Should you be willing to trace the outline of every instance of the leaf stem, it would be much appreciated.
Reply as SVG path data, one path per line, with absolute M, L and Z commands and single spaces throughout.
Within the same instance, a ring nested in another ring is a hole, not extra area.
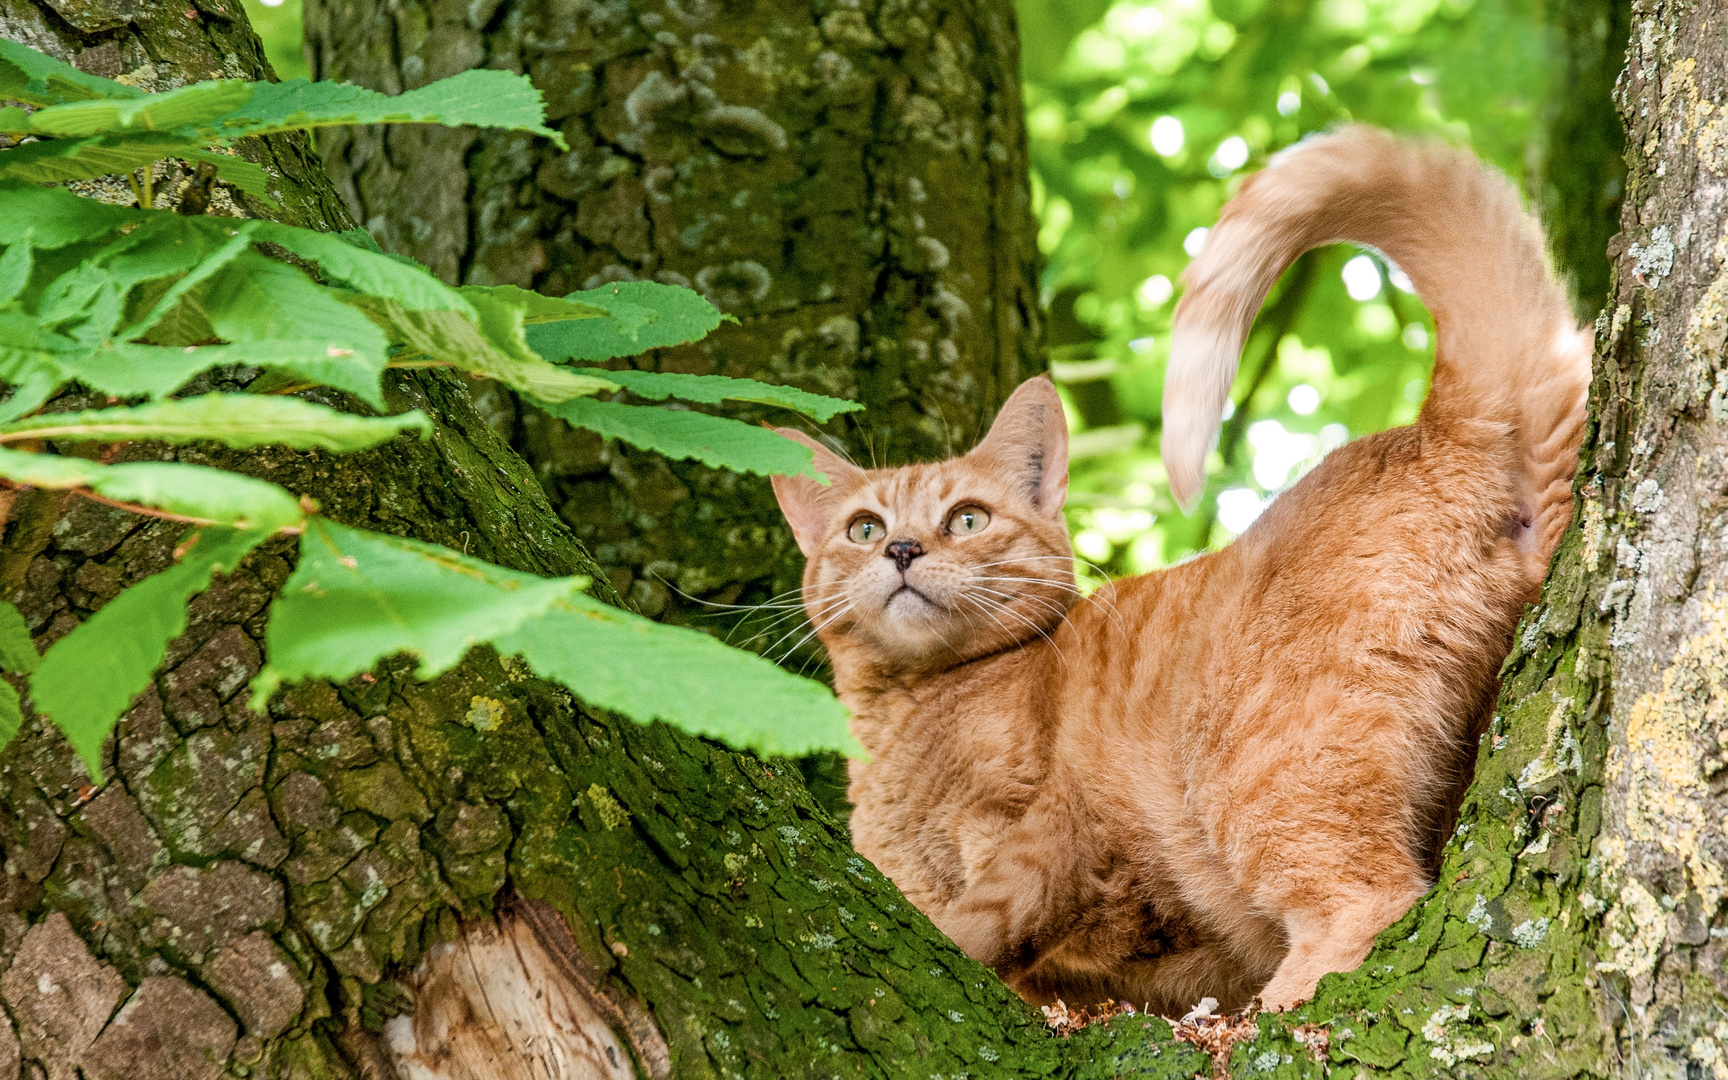
M 99 494 L 87 488 L 75 487 L 70 492 L 109 506 L 146 516 L 194 525 L 206 526 L 227 524 L 212 520 L 177 514 L 138 504 L 113 499 Z M 303 532 L 303 526 L 284 526 L 273 531 L 288 534 L 298 535 Z
M 105 505 L 144 516 L 199 526 L 225 525 L 222 522 L 164 511 L 156 508 L 109 498 L 85 487 L 73 487 L 65 490 L 67 494 L 75 494 Z M 0 478 L 0 505 L 9 511 L 11 502 L 19 492 L 28 489 L 31 485 L 21 485 L 4 478 Z M 274 531 L 286 534 L 299 534 L 304 531 L 302 526 L 283 526 Z

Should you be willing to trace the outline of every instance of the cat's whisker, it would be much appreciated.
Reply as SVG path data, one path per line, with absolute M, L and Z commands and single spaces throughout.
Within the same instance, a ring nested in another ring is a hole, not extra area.
M 824 599 L 818 595 L 808 603 L 801 602 L 797 604 L 781 607 L 777 605 L 773 609 L 781 612 L 758 629 L 747 641 L 766 635 L 775 627 L 789 618 L 803 615 L 809 607 L 813 605 L 819 608 L 840 596 L 838 591 L 835 596 Z M 750 618 L 746 616 L 735 629 L 741 628 L 748 624 Z
M 747 644 L 767 636 L 788 619 L 797 616 L 820 618 L 832 611 L 835 604 L 845 600 L 844 593 L 839 593 L 831 597 L 812 601 L 811 604 L 793 611 L 789 611 L 775 618 L 746 640 Z M 776 642 L 765 649 L 764 653 L 770 652 L 787 638 L 799 632 L 806 623 L 800 620 Z
M 1065 667 L 1067 659 L 1060 648 L 1043 628 L 1020 612 L 1007 605 L 982 596 L 968 594 L 967 598 L 979 605 L 980 609 L 989 612 L 993 609 L 1021 620 L 1050 645 Z M 1004 632 L 1009 632 L 1007 627 L 1003 626 Z
M 1068 612 L 1068 608 L 1057 604 L 1048 598 L 1032 594 L 1014 594 L 981 586 L 975 586 L 981 590 L 1006 601 L 1022 601 L 1039 604 L 1042 608 L 1053 616 L 1057 622 L 1063 621 Z M 1022 579 L 973 579 L 974 582 L 981 580 L 1024 580 Z
M 781 662 L 822 630 L 847 614 L 855 606 L 855 602 L 849 602 L 839 611 L 819 625 L 815 626 L 802 638 L 787 650 L 776 663 Z
M 812 625 L 811 631 L 789 648 L 785 650 L 775 662 L 779 663 L 788 657 L 813 636 L 855 607 L 855 601 L 841 594 L 833 598 L 818 608 L 812 615 L 808 625 Z M 803 629 L 804 624 L 795 626 L 763 651 L 765 656 L 774 652 L 784 642 Z M 815 620 L 822 620 L 818 626 Z
M 1113 601 L 1099 598 L 1096 593 L 1088 594 L 1072 584 L 1053 579 L 1031 577 L 979 576 L 971 579 L 977 581 L 999 581 L 1046 585 L 1072 594 L 1077 598 L 1091 603 L 1112 618 L 1125 635 L 1128 631 L 1127 625 Z

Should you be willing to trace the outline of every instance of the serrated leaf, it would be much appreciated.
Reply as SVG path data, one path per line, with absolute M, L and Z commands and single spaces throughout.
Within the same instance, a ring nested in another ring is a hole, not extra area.
M 16 674 L 28 674 L 35 670 L 40 658 L 27 625 L 21 614 L 11 603 L 0 602 L 0 669 Z
M 493 639 L 499 653 L 521 655 L 538 674 L 561 683 L 586 702 L 642 722 L 661 720 L 688 732 L 771 755 L 800 755 L 827 748 L 862 757 L 862 750 L 847 731 L 847 710 L 824 685 L 786 672 L 760 656 L 728 646 L 697 630 L 660 624 L 581 596 L 564 601 L 516 630 Z
M 458 292 L 466 296 L 482 296 L 522 308 L 526 325 L 548 322 L 610 317 L 608 311 L 595 306 L 547 296 L 514 286 L 459 286 Z
M 474 309 L 457 291 L 445 285 L 422 267 L 356 246 L 338 234 L 318 232 L 270 222 L 258 222 L 255 234 L 256 240 L 274 243 L 315 264 L 326 277 L 367 295 L 392 300 L 412 311 L 447 310 L 474 317 Z
M 26 229 L 23 235 L 16 241 L 7 246 L 4 254 L 0 256 L 0 306 L 10 302 L 22 292 L 29 279 L 33 265 L 31 240 L 32 232 Z
M 434 360 L 453 364 L 459 369 L 494 378 L 519 391 L 544 400 L 559 400 L 617 389 L 617 383 L 584 375 L 542 360 L 522 343 L 521 309 L 489 297 L 474 296 L 479 323 L 452 311 L 408 311 L 392 301 L 377 302 L 368 297 L 356 297 L 356 303 L 364 303 L 413 351 Z
M 18 379 L 6 381 L 14 383 L 11 394 L 0 406 L 0 423 L 8 422 L 30 413 L 41 407 L 48 400 L 64 381 L 57 368 L 44 365 L 30 369 Z M 4 361 L 4 349 L 0 349 L 0 364 Z
M 243 106 L 253 95 L 254 85 L 267 85 L 234 80 L 213 80 L 131 98 L 114 98 L 66 103 L 40 109 L 30 117 L 30 128 L 35 133 L 66 137 L 139 131 L 168 132 L 205 125 Z
M 388 123 L 432 123 L 453 126 L 467 125 L 522 130 L 546 136 L 561 149 L 567 149 L 561 136 L 544 125 L 544 103 L 538 90 L 523 75 L 477 68 L 392 97 L 345 83 L 312 83 L 299 79 L 275 84 L 259 83 L 250 101 L 214 123 L 212 130 L 226 138 L 332 125 Z
M 217 178 L 243 192 L 259 199 L 272 209 L 280 206 L 268 191 L 269 178 L 261 167 L 245 159 L 203 148 L 175 155 L 189 161 L 208 163 L 214 166 Z
M 116 334 L 121 338 L 132 339 L 143 337 L 168 315 L 190 292 L 250 249 L 252 222 L 240 222 L 232 229 L 233 234 L 207 255 L 201 259 L 167 289 L 141 318 Z
M 116 206 L 81 197 L 63 189 L 12 184 L 0 187 L 0 243 L 13 243 L 27 230 L 32 232 L 32 245 L 39 250 L 52 250 L 77 242 L 96 239 L 127 225 L 142 222 L 149 213 L 135 208 Z
M 178 516 L 197 519 L 232 528 L 267 533 L 300 525 L 305 515 L 296 497 L 275 484 L 229 471 L 175 462 L 133 462 L 107 466 L 81 458 L 0 449 L 0 475 L 19 483 L 49 489 L 87 487 L 107 498 L 156 508 Z
M 299 561 L 271 610 L 266 632 L 266 664 L 254 682 L 254 707 L 260 707 L 280 683 L 312 678 L 341 681 L 371 668 L 380 659 L 403 651 L 418 657 L 420 678 L 431 678 L 458 662 L 468 650 L 586 587 L 584 578 L 544 579 L 485 563 L 436 545 L 354 529 L 314 517 L 303 536 Z
M 101 98 L 130 99 L 144 96 L 144 91 L 107 79 L 85 73 L 61 61 L 16 42 L 0 39 L 0 100 L 16 100 L 35 105 L 52 105 L 65 101 L 77 101 Z
M 211 162 L 221 180 L 274 206 L 267 189 L 268 179 L 260 167 L 243 159 L 216 153 L 176 135 L 145 134 L 129 136 L 100 136 L 88 138 L 64 138 L 35 142 L 0 152 L 0 181 L 22 181 L 46 183 L 93 178 L 110 174 L 124 174 L 168 158 Z
M 610 323 L 605 320 L 540 324 L 528 329 L 528 345 L 546 359 L 596 361 L 639 354 L 648 350 L 700 340 L 726 319 L 706 298 L 689 289 L 652 282 L 638 281 L 616 283 L 568 295 L 566 299 L 610 310 L 616 316 Z M 653 319 L 639 323 L 641 310 L 652 311 Z
M 108 441 L 146 439 L 175 443 L 209 440 L 240 448 L 268 445 L 347 452 L 365 449 L 387 441 L 406 429 L 428 436 L 431 431 L 430 421 L 419 411 L 377 418 L 352 415 L 297 398 L 213 393 L 135 406 L 48 414 L 0 427 L 0 443 L 26 438 Z
M 282 370 L 291 370 L 310 380 L 350 392 L 381 411 L 384 406 L 379 378 L 388 360 L 389 339 L 365 313 L 309 279 L 301 270 L 253 252 L 245 252 L 196 294 L 216 333 L 231 344 L 213 347 L 217 355 Z M 261 226 L 254 239 L 265 239 L 270 232 Z
M 254 682 L 254 709 L 284 682 L 320 678 L 341 681 L 369 668 L 383 657 L 403 651 L 419 657 L 418 676 L 429 679 L 454 664 L 474 645 L 491 641 L 505 654 L 521 654 L 539 674 L 561 682 L 587 701 L 643 722 L 664 720 L 694 732 L 772 753 L 797 753 L 824 747 L 857 750 L 845 729 L 846 712 L 825 687 L 782 671 L 763 659 L 688 629 L 664 626 L 583 597 L 584 578 L 545 579 L 488 564 L 436 545 L 356 530 L 317 517 L 309 522 L 296 569 L 273 607 L 266 631 L 266 666 Z
M 127 299 L 133 288 L 141 283 L 178 276 L 198 265 L 226 240 L 189 227 L 175 214 L 158 214 L 145 217 L 140 227 L 114 238 L 47 284 L 38 300 L 36 314 L 44 326 L 52 328 L 89 347 L 111 338 L 125 313 Z
M 542 409 L 576 426 L 673 458 L 693 459 L 709 466 L 762 475 L 805 475 L 821 480 L 826 479 L 815 468 L 810 450 L 765 428 L 700 413 L 645 406 L 632 406 L 585 397 L 557 403 L 535 402 Z
M 261 530 L 242 531 L 208 526 L 188 534 L 176 564 L 126 589 L 48 650 L 30 681 L 35 706 L 64 732 L 94 780 L 101 781 L 101 744 L 134 697 L 147 686 L 165 656 L 168 643 L 186 630 L 186 601 L 208 586 L 216 570 L 229 572 L 269 534 Z
M 196 150 L 196 144 L 171 136 L 163 137 L 154 136 L 141 139 L 118 139 L 106 137 L 51 139 L 30 143 L 0 152 L 0 180 L 46 183 L 93 178 L 109 174 L 126 173 L 184 151 Z
M 15 688 L 8 682 L 0 679 L 0 749 L 4 749 L 16 736 L 22 725 L 23 719 L 21 701 Z
M 611 379 L 633 394 L 651 400 L 659 401 L 674 397 L 694 402 L 714 404 L 726 401 L 745 401 L 788 408 L 826 422 L 837 414 L 861 410 L 863 406 L 857 403 L 804 391 L 793 387 L 767 384 L 755 380 L 707 375 L 643 372 L 628 370 L 576 369 L 581 373 Z

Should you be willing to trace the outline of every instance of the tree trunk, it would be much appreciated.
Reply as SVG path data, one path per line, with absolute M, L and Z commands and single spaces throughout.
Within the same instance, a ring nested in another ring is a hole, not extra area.
M 325 156 L 351 208 L 387 248 L 418 258 L 450 282 L 511 283 L 558 295 L 615 280 L 649 278 L 695 287 L 737 320 L 700 343 L 634 360 L 652 369 L 749 376 L 853 399 L 867 408 L 828 426 L 860 461 L 899 462 L 937 457 L 970 444 L 1014 385 L 1043 366 L 1014 16 L 1009 0 L 972 0 L 936 6 L 905 0 L 843 5 L 786 0 L 720 4 L 710 0 L 512 0 L 462 5 L 413 0 L 315 0 L 306 5 L 307 55 L 317 75 L 395 92 L 475 65 L 525 71 L 541 89 L 571 152 L 516 135 L 406 128 L 339 129 L 324 144 Z M 797 588 L 801 563 L 765 481 L 663 459 L 573 431 L 497 391 L 487 396 L 491 414 L 531 464 L 559 512 L 643 613 L 682 622 L 703 611 L 686 597 L 749 604 Z M 789 420 L 763 408 L 747 419 Z

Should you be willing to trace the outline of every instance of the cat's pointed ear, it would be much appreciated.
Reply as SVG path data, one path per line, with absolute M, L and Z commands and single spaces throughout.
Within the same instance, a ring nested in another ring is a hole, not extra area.
M 807 558 L 813 557 L 833 515 L 836 498 L 864 477 L 863 471 L 815 439 L 795 429 L 782 427 L 773 429 L 775 433 L 807 447 L 812 451 L 814 467 L 828 477 L 830 483 L 825 486 L 807 476 L 772 475 L 771 482 L 779 505 L 792 530 L 799 548 Z
M 1062 403 L 1050 378 L 1040 375 L 1022 383 L 1002 407 L 984 440 L 972 451 L 972 456 L 991 459 L 994 465 L 1022 479 L 1025 491 L 1039 511 L 1051 514 L 1059 513 L 1066 496 L 1068 484 L 1068 431 Z

